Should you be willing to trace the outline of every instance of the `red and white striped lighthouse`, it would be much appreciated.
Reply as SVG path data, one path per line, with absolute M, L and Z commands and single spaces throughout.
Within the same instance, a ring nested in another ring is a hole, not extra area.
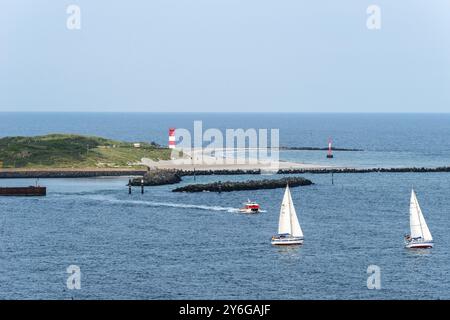
M 174 149 L 176 144 L 175 137 L 175 128 L 169 128 L 169 142 L 168 146 L 170 149 Z
M 328 143 L 328 149 L 327 158 L 333 158 L 332 149 L 332 140 L 333 139 L 329 138 Z

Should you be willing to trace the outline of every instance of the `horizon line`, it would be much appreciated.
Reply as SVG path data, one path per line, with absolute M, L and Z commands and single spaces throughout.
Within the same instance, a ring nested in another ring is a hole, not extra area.
M 370 111 L 49 111 L 45 110 L 37 111 L 19 110 L 21 111 L 0 111 L 0 114 L 13 113 L 19 114 L 32 113 L 50 113 L 73 114 L 77 113 L 94 114 L 143 114 L 450 114 L 450 111 L 447 112 L 443 111 L 415 111 L 411 112 L 395 111 L 386 111 L 382 112 Z

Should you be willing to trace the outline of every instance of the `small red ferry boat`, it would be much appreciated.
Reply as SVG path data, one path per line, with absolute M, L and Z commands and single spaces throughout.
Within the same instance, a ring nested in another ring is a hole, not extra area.
M 258 203 L 248 200 L 245 204 L 244 202 L 244 207 L 239 210 L 240 212 L 245 213 L 250 213 L 254 214 L 255 213 L 259 213 L 260 211 L 260 207 Z

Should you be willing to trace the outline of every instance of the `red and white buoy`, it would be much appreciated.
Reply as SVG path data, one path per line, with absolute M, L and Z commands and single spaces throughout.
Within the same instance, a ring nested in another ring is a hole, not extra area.
M 174 149 L 176 144 L 175 135 L 175 128 L 169 128 L 169 142 L 168 146 L 170 149 Z
M 333 139 L 329 138 L 328 145 L 328 149 L 327 158 L 333 158 L 332 149 L 332 140 Z

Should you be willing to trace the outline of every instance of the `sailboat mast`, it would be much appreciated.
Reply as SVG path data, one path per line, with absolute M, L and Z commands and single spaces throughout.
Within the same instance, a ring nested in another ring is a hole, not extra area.
M 289 211 L 290 227 L 290 232 L 289 232 L 292 236 L 293 234 L 293 224 L 294 224 L 292 211 L 292 207 L 293 205 L 290 190 L 289 192 L 289 203 L 288 201 L 289 207 Z

